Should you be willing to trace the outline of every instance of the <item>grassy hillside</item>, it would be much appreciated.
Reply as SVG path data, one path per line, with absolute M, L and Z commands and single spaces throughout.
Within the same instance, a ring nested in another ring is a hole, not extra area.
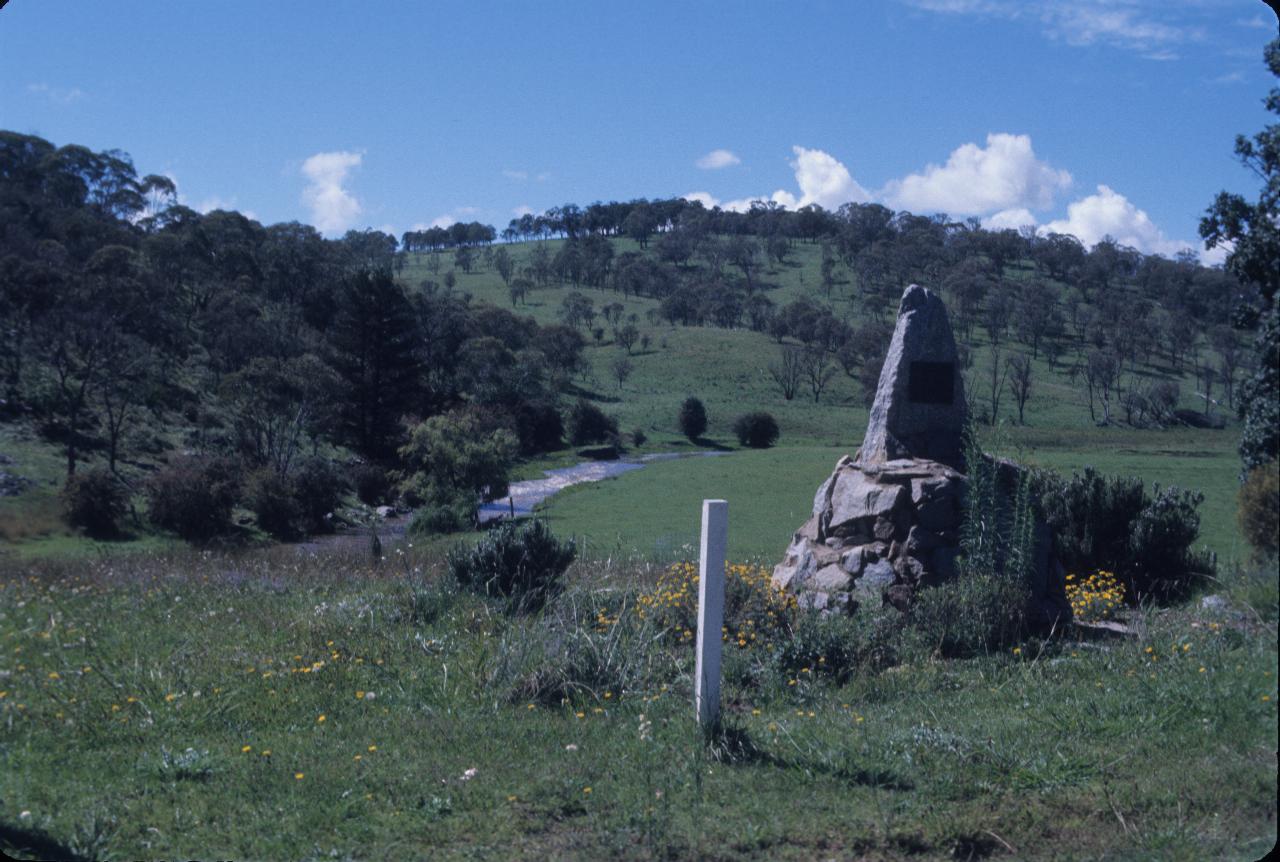
M 788 402 L 767 372 L 781 349 L 771 336 L 746 329 L 674 326 L 656 319 L 657 300 L 583 287 L 597 307 L 620 302 L 650 343 L 632 348 L 632 374 L 619 386 L 610 367 L 622 351 L 607 328 L 599 343 L 587 332 L 587 371 L 573 386 L 616 418 L 625 436 L 638 429 L 649 438 L 640 451 L 671 451 L 690 447 L 675 423 L 680 401 L 693 394 L 706 404 L 710 425 L 703 444 L 736 449 L 730 425 L 737 415 L 754 409 L 772 412 L 781 426 L 780 450 L 797 452 L 765 457 L 739 452 L 712 464 L 658 465 L 601 486 L 568 493 L 545 509 L 558 528 L 587 537 L 592 545 L 661 556 L 675 533 L 687 529 L 684 512 L 668 508 L 669 488 L 680 487 L 681 500 L 708 497 L 723 479 L 746 523 L 744 553 L 768 556 L 779 554 L 814 488 L 838 455 L 856 449 L 868 418 L 861 383 L 839 370 L 817 403 L 804 388 Z M 1234 518 L 1238 428 L 1224 406 L 1214 411 L 1227 419 L 1224 429 L 1143 430 L 1118 424 L 1098 428 L 1088 412 L 1082 385 L 1069 374 L 1078 350 L 1069 336 L 1061 357 L 1052 366 L 1042 355 L 1034 361 L 1032 390 L 1021 425 L 1010 393 L 1002 392 L 996 427 L 984 429 L 990 446 L 1033 463 L 1068 471 L 1090 463 L 1105 472 L 1136 474 L 1147 481 L 1191 487 L 1204 492 L 1202 541 L 1226 558 L 1242 555 Z M 36 488 L 19 497 L 0 499 L 0 551 L 26 556 L 86 552 L 94 548 L 60 525 L 56 494 L 64 469 L 59 454 L 23 425 L 0 425 L 0 451 L 16 461 L 10 470 L 38 481 Z M 821 289 L 821 246 L 798 241 L 785 262 L 764 268 L 754 276 L 777 307 L 802 297 L 826 305 L 854 326 L 871 315 L 890 322 L 894 309 L 891 301 L 865 301 L 852 274 L 840 266 L 830 296 Z M 410 254 L 398 278 L 412 291 L 427 279 L 440 283 L 452 271 L 458 291 L 478 302 L 512 308 L 508 290 L 494 268 L 479 262 L 471 274 L 452 268 L 452 255 L 440 252 L 434 272 L 429 254 Z M 969 396 L 976 413 L 989 413 L 991 345 L 978 327 L 971 346 L 973 363 L 966 373 Z M 558 322 L 561 301 L 576 288 L 556 283 L 531 292 L 514 310 L 545 324 Z M 1203 409 L 1193 376 L 1158 363 L 1138 368 L 1141 375 L 1179 382 L 1184 409 Z M 543 467 L 571 463 L 578 457 L 568 448 L 517 467 L 516 476 L 537 476 Z M 167 541 L 138 527 L 132 540 L 109 544 L 115 550 L 150 548 Z M 519 273 L 537 242 L 508 245 Z M 615 253 L 640 250 L 631 240 L 614 239 Z M 1005 274 L 1010 281 L 1030 276 L 1031 270 L 1012 267 Z M 553 254 L 563 241 L 546 242 Z
M 737 414 L 759 409 L 774 413 L 782 428 L 779 448 L 804 450 L 763 457 L 744 452 L 707 463 L 692 461 L 653 466 L 602 484 L 570 490 L 549 502 L 544 513 L 558 529 L 589 537 L 597 547 L 664 555 L 676 536 L 687 534 L 697 515 L 696 500 L 727 493 L 744 522 L 740 550 L 745 555 L 778 556 L 836 458 L 857 448 L 868 417 L 859 383 L 840 371 L 816 404 L 806 391 L 786 402 L 767 370 L 780 350 L 773 337 L 748 330 L 674 326 L 648 321 L 658 302 L 590 288 L 576 288 L 593 299 L 597 308 L 618 301 L 639 318 L 639 329 L 650 336 L 651 347 L 632 353 L 633 375 L 619 388 L 608 367 L 621 351 L 607 331 L 600 345 L 587 336 L 592 375 L 583 383 L 584 391 L 618 420 L 624 433 L 640 427 L 649 438 L 646 451 L 687 447 L 675 424 L 679 403 L 692 394 L 707 406 L 710 442 L 736 448 L 730 427 Z M 1025 424 L 1018 424 L 1016 406 L 1006 390 L 1001 396 L 997 427 L 983 430 L 989 446 L 1013 457 L 1066 472 L 1091 465 L 1104 472 L 1140 476 L 1147 482 L 1193 488 L 1203 492 L 1202 542 L 1224 557 L 1240 557 L 1243 551 L 1234 515 L 1238 468 L 1238 426 L 1224 405 L 1214 412 L 1227 421 L 1224 429 L 1134 429 L 1119 424 L 1099 428 L 1089 414 L 1082 385 L 1069 376 L 1075 348 L 1070 346 L 1052 366 L 1042 355 L 1034 361 L 1032 393 L 1025 409 Z M 819 245 L 796 243 L 787 262 L 764 271 L 769 296 L 778 306 L 803 297 L 830 305 L 835 313 L 855 323 L 873 314 L 890 321 L 895 310 L 885 303 L 867 307 L 857 296 L 855 279 L 844 268 L 829 298 L 821 289 Z M 974 331 L 973 365 L 966 374 L 969 397 L 978 411 L 990 411 L 990 340 L 979 330 Z M 454 269 L 458 289 L 477 300 L 511 307 L 508 290 L 495 270 L 481 268 L 470 274 Z M 575 287 L 559 285 L 537 290 L 514 309 L 543 323 L 557 323 L 560 303 Z M 1192 374 L 1159 363 L 1141 367 L 1141 375 L 1178 381 L 1185 409 L 1203 410 Z M 426 255 L 412 256 L 400 279 L 411 287 L 426 279 L 437 281 L 451 268 L 448 255 L 442 254 L 439 274 L 429 271 Z M 520 270 L 533 243 L 510 246 Z M 633 242 L 614 239 L 617 252 L 639 250 Z M 1029 270 L 1012 269 L 1010 278 L 1029 277 Z M 548 242 L 554 252 L 562 240 Z
M 691 646 L 671 643 L 633 615 L 637 585 L 652 583 L 655 571 L 643 565 L 583 563 L 570 570 L 571 588 L 544 616 L 512 617 L 435 579 L 430 561 L 398 557 L 378 572 L 350 558 L 308 557 L 286 550 L 246 557 L 190 554 L 54 566 L 0 567 L 0 848 L 19 858 L 349 859 L 438 858 L 706 859 L 1259 858 L 1275 843 L 1276 649 L 1273 588 L 1268 623 L 1242 605 L 1222 616 L 1190 608 L 1137 617 L 1138 638 L 1099 643 L 1063 639 L 965 660 L 939 661 L 908 649 L 887 667 L 863 666 L 844 682 L 778 662 L 778 652 L 730 646 L 726 663 L 726 734 L 705 746 L 691 719 Z M 805 450 L 771 456 L 797 469 Z M 544 687 L 558 680 L 570 684 L 566 699 Z M 602 627 L 600 613 L 623 621 Z

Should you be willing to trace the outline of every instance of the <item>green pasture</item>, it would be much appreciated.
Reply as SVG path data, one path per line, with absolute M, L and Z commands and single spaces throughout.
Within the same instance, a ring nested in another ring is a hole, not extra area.
M 1260 858 L 1275 844 L 1276 654 L 1273 589 L 1268 624 L 1244 606 L 1218 617 L 1192 608 L 1136 616 L 1137 638 L 1107 642 L 1032 642 L 1017 651 L 946 662 L 907 652 L 887 667 L 865 668 L 842 682 L 810 669 L 783 671 L 771 653 L 731 647 L 726 657 L 725 732 L 706 744 L 691 720 L 692 647 L 671 642 L 628 610 L 655 571 L 642 563 L 582 562 L 570 570 L 569 590 L 541 615 L 515 618 L 440 581 L 433 560 L 393 556 L 380 570 L 348 557 L 312 557 L 284 548 L 248 556 L 188 555 L 0 566 L 0 849 L 19 859 L 693 859 Z M 530 694 L 554 673 L 574 683 L 564 700 Z M 759 455 L 818 470 L 829 452 Z M 743 525 L 751 483 L 725 483 Z M 602 627 L 602 612 L 621 621 Z
M 743 554 L 774 557 L 801 521 L 814 489 L 840 454 L 853 452 L 860 442 L 868 416 L 859 382 L 838 370 L 818 401 L 803 387 L 793 400 L 785 400 L 768 371 L 781 349 L 769 335 L 742 329 L 673 326 L 648 319 L 657 302 L 584 287 L 597 306 L 621 301 L 650 343 L 632 348 L 630 376 L 619 385 L 610 368 L 623 352 L 607 329 L 599 343 L 586 333 L 588 372 L 574 381 L 569 397 L 586 396 L 616 418 L 627 443 L 638 429 L 648 438 L 636 453 L 713 448 L 735 450 L 732 422 L 740 414 L 761 409 L 774 414 L 782 431 L 776 453 L 735 452 L 711 462 L 685 460 L 673 465 L 656 465 L 613 481 L 563 494 L 544 509 L 556 527 L 586 538 L 589 547 L 628 553 L 668 555 L 690 535 L 699 500 L 721 486 L 744 525 L 739 540 Z M 1034 361 L 1032 390 L 1021 425 L 1011 393 L 1002 389 L 995 425 L 983 427 L 988 444 L 1006 454 L 1065 471 L 1090 464 L 1105 472 L 1138 475 L 1149 483 L 1174 484 L 1204 491 L 1202 534 L 1205 543 L 1226 558 L 1243 556 L 1234 517 L 1238 461 L 1233 453 L 1240 431 L 1225 404 L 1212 409 L 1227 420 L 1225 429 L 1138 430 L 1118 424 L 1099 428 L 1089 413 L 1082 385 L 1070 377 L 1076 349 L 1071 343 L 1054 365 L 1042 354 Z M 38 480 L 38 487 L 16 498 L 0 499 L 0 550 L 26 557 L 151 549 L 166 541 L 139 527 L 131 540 L 93 545 L 70 533 L 60 522 L 57 492 L 65 468 L 57 449 L 21 425 L 0 425 L 0 450 L 18 462 L 10 469 Z M 869 314 L 891 320 L 892 302 L 863 300 L 851 275 L 838 266 L 838 280 L 829 297 L 820 288 L 820 246 L 797 242 L 785 264 L 763 267 L 756 277 L 777 305 L 802 297 L 826 303 L 855 325 Z M 971 367 L 965 372 L 967 391 L 976 416 L 990 414 L 992 346 L 980 329 L 975 331 Z M 457 290 L 481 301 L 511 308 L 507 290 L 497 272 L 480 264 L 469 274 L 456 270 Z M 545 323 L 557 322 L 560 302 L 573 287 L 562 285 L 536 289 L 515 311 Z M 704 439 L 690 444 L 676 427 L 679 405 L 690 394 L 704 401 L 710 423 Z M 1192 376 L 1159 362 L 1137 368 L 1139 374 L 1178 380 L 1185 409 L 1204 409 Z M 452 254 L 441 253 L 439 273 L 429 271 L 427 255 L 411 255 L 399 278 L 413 291 L 426 278 L 440 282 L 452 266 Z M 569 447 L 515 467 L 514 478 L 536 477 L 544 467 L 574 464 L 580 457 Z M 534 242 L 507 246 L 521 267 Z M 998 347 L 1002 356 L 1026 348 L 1011 342 Z M 638 248 L 628 239 L 615 239 L 617 252 Z M 553 254 L 561 241 L 551 240 Z

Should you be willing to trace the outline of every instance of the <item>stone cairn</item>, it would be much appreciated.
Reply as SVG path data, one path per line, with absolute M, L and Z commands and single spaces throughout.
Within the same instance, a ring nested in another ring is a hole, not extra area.
M 918 586 L 937 584 L 955 575 L 962 497 L 964 490 L 963 435 L 966 407 L 956 345 L 944 305 L 937 294 L 913 284 L 903 293 L 893 337 L 882 369 L 863 444 L 854 456 L 841 458 L 831 476 L 817 489 L 812 516 L 796 533 L 782 563 L 774 569 L 773 584 L 798 595 L 803 606 L 854 610 L 858 604 L 888 602 L 904 610 Z

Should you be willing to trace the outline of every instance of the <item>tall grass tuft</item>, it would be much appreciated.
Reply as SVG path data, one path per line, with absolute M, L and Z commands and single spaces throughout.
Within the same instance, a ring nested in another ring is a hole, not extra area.
M 471 547 L 458 546 L 447 555 L 446 562 L 450 573 L 461 585 L 488 597 L 508 599 L 512 611 L 536 610 L 560 589 L 562 575 L 578 554 L 573 538 L 562 542 L 555 537 L 545 523 L 539 520 L 522 522 L 506 522 L 490 532 Z

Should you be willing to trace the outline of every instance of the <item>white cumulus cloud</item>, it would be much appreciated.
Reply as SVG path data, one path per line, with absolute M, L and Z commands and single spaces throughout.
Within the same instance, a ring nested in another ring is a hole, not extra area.
M 716 170 L 740 164 L 741 160 L 735 153 L 726 149 L 716 149 L 697 159 L 695 163 L 696 167 L 706 170 Z
M 1014 208 L 999 211 L 981 220 L 983 227 L 989 230 L 1017 229 L 1028 225 L 1037 226 L 1037 218 L 1027 208 Z
M 474 216 L 480 212 L 479 208 L 472 206 L 462 206 L 454 209 L 437 217 L 430 222 L 429 227 L 447 228 L 453 224 L 468 218 Z
M 1051 206 L 1057 192 L 1068 187 L 1073 180 L 1066 170 L 1058 170 L 1036 158 L 1029 135 L 992 133 L 987 136 L 985 148 L 973 143 L 967 143 L 952 151 L 945 165 L 930 164 L 923 171 L 888 183 L 880 195 L 893 207 L 918 213 L 943 212 L 955 216 L 978 215 L 1013 209 L 1043 209 Z
M 1155 253 L 1171 257 L 1184 248 L 1199 248 L 1199 244 L 1171 240 L 1153 223 L 1145 211 L 1141 210 L 1125 197 L 1105 185 L 1098 185 L 1096 193 L 1070 203 L 1067 208 L 1067 218 L 1050 221 L 1044 227 L 1046 231 L 1073 235 L 1087 246 L 1092 246 L 1105 237 L 1110 236 L 1122 245 L 1130 246 L 1146 253 Z
M 801 208 L 810 204 L 817 204 L 826 209 L 835 209 L 845 203 L 854 202 L 861 203 L 871 200 L 871 194 L 854 180 L 846 166 L 825 151 L 793 146 L 794 159 L 791 163 L 800 192 L 798 198 L 786 190 L 777 190 L 770 199 L 792 209 Z
M 685 199 L 701 202 L 707 208 L 718 206 L 727 211 L 745 212 L 757 201 L 771 201 L 789 209 L 798 209 L 815 203 L 830 211 L 848 202 L 863 203 L 871 200 L 871 194 L 855 181 L 845 165 L 825 151 L 793 145 L 794 159 L 790 162 L 800 194 L 781 188 L 770 195 L 758 195 L 722 201 L 705 191 L 697 191 L 684 194 Z
M 683 199 L 694 202 L 701 203 L 706 209 L 711 209 L 719 205 L 720 201 L 706 191 L 695 191 L 684 194 Z
M 302 201 L 310 211 L 313 224 L 323 232 L 342 232 L 352 225 L 363 209 L 360 203 L 345 186 L 349 173 L 362 164 L 362 153 L 348 151 L 318 152 L 303 163 L 301 171 L 308 181 L 302 195 Z

